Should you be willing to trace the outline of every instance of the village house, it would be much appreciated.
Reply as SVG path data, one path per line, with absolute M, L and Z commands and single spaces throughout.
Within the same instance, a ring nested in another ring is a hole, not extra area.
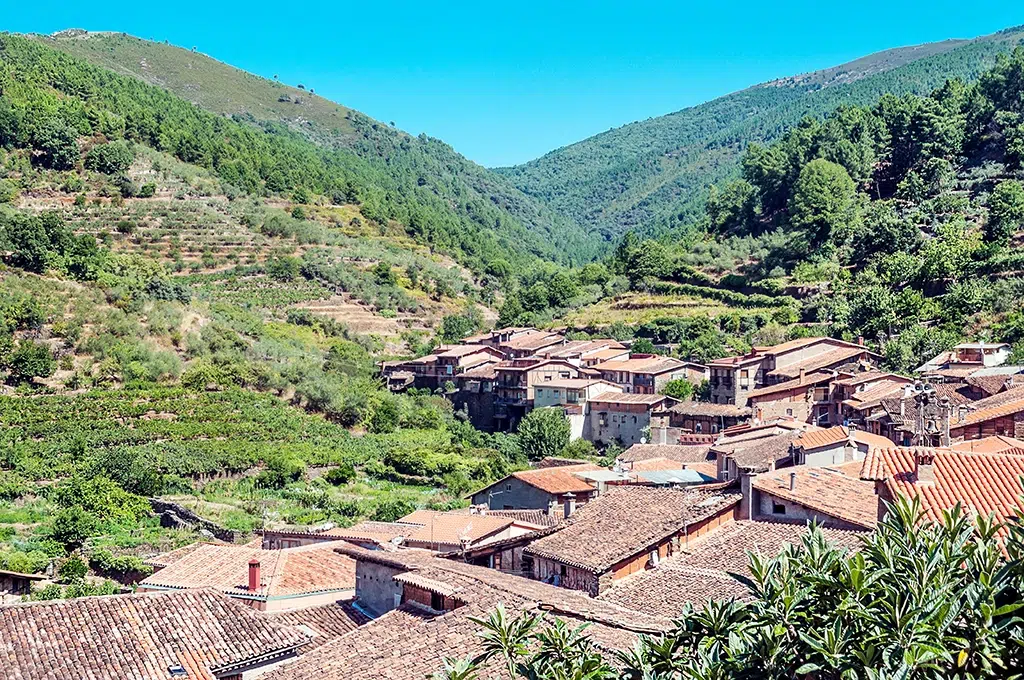
M 590 378 L 579 378 L 575 379 L 556 380 L 535 384 L 533 396 L 533 408 L 538 408 L 567 405 L 584 407 L 592 399 L 603 393 L 608 392 L 623 393 L 622 387 L 605 380 Z
M 734 481 L 746 475 L 770 471 L 793 464 L 793 444 L 800 436 L 804 430 L 795 423 L 791 425 L 785 421 L 781 421 L 737 430 L 732 433 L 724 433 L 709 451 L 717 460 L 717 478 L 722 481 Z
M 437 359 L 435 365 L 437 373 L 438 386 L 447 381 L 454 381 L 454 377 L 468 370 L 498 363 L 505 359 L 505 353 L 495 348 L 485 345 L 464 344 L 442 347 L 435 351 Z
M 523 521 L 512 516 L 477 512 L 445 512 L 425 510 L 419 510 L 399 519 L 399 523 L 416 525 L 416 529 L 404 537 L 402 545 L 412 548 L 420 548 L 440 552 L 451 552 L 481 547 L 495 542 L 527 535 L 545 527 L 548 523 L 536 524 Z
M 762 419 L 766 420 L 787 417 L 824 426 L 837 421 L 837 416 L 833 413 L 830 385 L 835 378 L 832 372 L 815 372 L 810 374 L 801 374 L 795 379 L 764 386 L 751 391 L 747 394 L 749 407 Z
M 952 350 L 942 352 L 917 368 L 916 372 L 926 376 L 937 376 L 951 379 L 955 381 L 960 380 L 979 369 L 1000 366 L 1006 362 L 1010 355 L 1011 345 L 1004 343 L 993 343 L 975 342 L 956 345 Z
M 348 547 L 343 549 L 357 561 L 357 602 L 361 609 L 374 612 L 376 618 L 341 638 L 330 641 L 292 663 L 275 670 L 260 680 L 321 680 L 326 677 L 350 680 L 422 680 L 444 667 L 445 659 L 474 657 L 484 651 L 479 627 L 471 618 L 485 616 L 501 604 L 512 619 L 523 612 L 536 611 L 539 604 L 550 610 L 549 618 L 563 620 L 572 628 L 585 624 L 581 634 L 609 650 L 629 650 L 643 633 L 653 635 L 670 630 L 672 620 L 591 599 L 587 595 L 475 565 L 436 557 L 422 551 L 405 550 L 391 553 Z
M 534 358 L 521 358 L 502 362 L 495 365 L 496 378 L 494 387 L 495 397 L 495 418 L 505 424 L 500 429 L 514 430 L 522 419 L 533 407 L 533 394 L 536 385 L 554 381 L 580 378 L 582 369 L 566 361 Z
M 602 378 L 621 386 L 624 392 L 642 394 L 655 394 L 661 391 L 668 382 L 681 379 L 698 384 L 707 378 L 708 368 L 702 365 L 673 358 L 650 354 L 631 354 L 628 359 L 608 361 L 595 365 L 593 369 L 599 372 Z
M 514 334 L 504 340 L 499 340 L 492 345 L 500 350 L 510 359 L 515 359 L 535 356 L 540 352 L 564 345 L 566 341 L 564 336 L 558 333 L 533 329 L 529 329 L 524 332 Z
M 144 593 L 25 603 L 0 607 L 0 666 L 3 677 L 21 680 L 45 680 L 83 678 L 93 680 L 241 680 L 264 672 L 292 659 L 310 642 L 310 635 L 298 627 L 282 625 L 232 599 L 211 590 L 190 590 L 164 593 Z
M 692 434 L 700 435 L 702 434 L 713 435 L 747 420 L 752 415 L 752 408 L 726 404 L 719 404 L 689 400 L 685 400 L 671 403 L 664 409 L 654 414 L 663 417 L 666 426 L 657 429 L 652 426 L 651 439 L 652 443 L 671 443 L 679 440 L 683 435 Z
M 722 524 L 732 522 L 739 502 L 738 494 L 727 491 L 712 493 L 641 486 L 615 486 L 571 515 L 562 528 L 531 543 L 524 551 L 524 557 L 532 557 L 534 578 L 565 588 L 585 591 L 595 597 L 611 588 L 617 581 L 656 565 Z
M 655 459 L 665 459 L 675 461 L 682 464 L 714 462 L 714 456 L 710 453 L 711 445 L 634 444 L 620 454 L 617 458 L 617 462 L 627 467 L 638 462 Z
M 539 350 L 534 355 L 545 358 L 565 360 L 582 367 L 591 367 L 607 361 L 629 359 L 629 350 L 621 343 L 612 339 L 595 339 L 582 341 L 570 341 L 561 346 L 557 345 Z
M 777 555 L 786 545 L 799 544 L 808 533 L 808 526 L 795 523 L 740 520 L 723 525 L 685 551 L 663 560 L 655 567 L 623 580 L 599 596 L 597 600 L 661 616 L 678 618 L 689 604 L 698 609 L 713 600 L 750 599 L 749 552 L 768 556 Z M 858 549 L 866 532 L 840 530 L 826 527 L 819 529 L 831 545 L 850 551 Z
M 717 403 L 747 406 L 750 392 L 764 386 L 787 382 L 817 372 L 829 372 L 840 368 L 855 369 L 869 366 L 877 359 L 877 355 L 869 351 L 860 343 L 856 344 L 825 337 L 815 337 L 798 339 L 768 347 L 755 347 L 747 355 L 722 358 L 709 362 L 711 400 Z
M 576 464 L 527 470 L 516 472 L 471 494 L 471 504 L 495 510 L 529 509 L 541 510 L 553 516 L 561 512 L 568 503 L 573 507 L 587 503 L 597 492 L 597 488 L 576 476 L 576 472 L 600 470 L 604 469 L 592 463 Z
M 652 422 L 652 414 L 660 411 L 676 401 L 663 395 L 651 394 L 631 394 L 606 392 L 591 399 L 583 436 L 587 441 L 608 443 L 617 442 L 624 446 L 629 446 L 645 439 L 653 428 L 664 426 L 663 419 L 655 418 Z
M 750 496 L 744 504 L 750 514 L 745 519 L 763 519 L 778 521 L 796 522 L 803 525 L 813 521 L 823 526 L 856 531 L 873 529 L 878 520 L 879 500 L 873 483 L 859 479 L 861 465 L 858 461 L 852 466 L 819 467 L 797 466 L 754 476 L 748 488 Z
M 952 451 L 984 453 L 1018 453 L 1018 450 L 1024 451 L 1024 440 L 1014 438 L 1001 435 L 995 435 L 980 439 L 966 440 L 953 444 L 949 447 Z
M 336 553 L 330 544 L 318 544 L 275 550 L 225 544 L 200 544 L 187 553 L 177 552 L 170 560 L 166 554 L 154 562 L 166 565 L 138 583 L 138 592 L 152 592 L 194 589 L 214 589 L 252 608 L 264 611 L 277 611 L 329 604 L 352 596 L 355 582 L 354 561 Z
M 863 460 L 869 450 L 874 447 L 891 447 L 893 442 L 884 437 L 860 430 L 855 427 L 834 426 L 830 428 L 806 431 L 793 442 L 795 464 L 816 467 L 828 466 Z

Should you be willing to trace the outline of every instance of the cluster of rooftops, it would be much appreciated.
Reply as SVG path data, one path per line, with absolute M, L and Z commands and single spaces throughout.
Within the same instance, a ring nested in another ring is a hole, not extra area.
M 479 653 L 478 627 L 471 621 L 501 604 L 512 614 L 532 610 L 576 624 L 587 623 L 586 634 L 603 650 L 627 650 L 640 635 L 666 632 L 686 605 L 726 598 L 748 599 L 748 551 L 770 554 L 803 539 L 812 520 L 833 544 L 854 552 L 898 496 L 918 497 L 930 520 L 957 504 L 1006 521 L 1024 509 L 1017 481 L 1024 470 L 1024 396 L 1002 346 L 965 344 L 922 366 L 915 380 L 880 371 L 860 344 L 805 338 L 707 366 L 714 392 L 733 394 L 731 401 L 662 403 L 650 416 L 650 440 L 627 447 L 608 468 L 589 461 L 548 458 L 469 494 L 467 508 L 447 511 L 418 510 L 392 522 L 364 521 L 352 526 L 282 527 L 266 530 L 249 544 L 203 541 L 148 559 L 154 570 L 131 594 L 0 606 L 0 663 L 6 677 L 24 680 L 136 678 L 140 680 L 203 679 L 421 678 L 441 669 L 444 659 Z M 548 340 L 529 331 L 503 339 L 533 353 Z M 638 364 L 602 354 L 605 371 L 634 370 Z M 494 364 L 532 365 L 529 357 L 502 358 Z M 616 394 L 649 399 L 659 394 L 624 390 Z M 502 667 L 493 666 L 483 676 L 503 677 Z M 604 345 L 596 353 L 623 349 Z
M 265 531 L 250 543 L 199 542 L 149 559 L 154 573 L 140 581 L 132 594 L 0 606 L 0 656 L 7 677 L 23 680 L 78 678 L 158 680 L 262 677 L 271 680 L 326 678 L 421 678 L 440 669 L 444 659 L 479 653 L 478 627 L 471 621 L 501 604 L 512 614 L 528 611 L 587 625 L 586 633 L 604 650 L 628 650 L 641 635 L 665 632 L 687 604 L 698 606 L 712 599 L 748 598 L 748 551 L 770 554 L 802 540 L 812 519 L 822 527 L 828 541 L 854 552 L 897 495 L 917 496 L 933 520 L 957 503 L 1005 520 L 1024 507 L 1013 481 L 1024 472 L 1024 442 L 1003 434 L 966 440 L 944 447 L 902 447 L 879 436 L 846 426 L 820 427 L 790 418 L 728 427 L 710 444 L 639 444 L 629 448 L 608 469 L 583 460 L 545 459 L 471 495 L 471 507 L 449 511 L 418 510 L 393 522 L 366 521 L 352 526 L 286 527 Z M 664 473 L 653 481 L 642 473 Z M 501 678 L 501 667 L 486 670 Z

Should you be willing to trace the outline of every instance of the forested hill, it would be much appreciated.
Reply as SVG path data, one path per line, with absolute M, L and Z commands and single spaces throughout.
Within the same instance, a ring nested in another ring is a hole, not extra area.
M 425 135 L 416 137 L 317 95 L 314 82 L 292 87 L 245 72 L 199 53 L 166 44 L 147 41 L 119 33 L 90 33 L 74 30 L 49 36 L 29 35 L 37 43 L 117 73 L 160 87 L 205 109 L 259 127 L 271 133 L 300 135 L 318 147 L 354 157 L 349 164 L 361 166 L 353 172 L 385 203 L 388 216 L 404 223 L 418 239 L 439 246 L 475 270 L 498 258 L 522 265 L 535 256 L 556 261 L 586 260 L 597 254 L 602 244 L 574 223 L 521 192 L 507 179 L 464 158 L 443 142 Z
M 994 62 L 995 55 L 1021 43 L 1024 27 L 968 41 L 948 41 L 885 51 L 830 69 L 762 84 L 688 109 L 620 127 L 563 148 L 521 166 L 497 169 L 524 191 L 571 218 L 613 239 L 630 229 L 653 235 L 700 218 L 708 186 L 737 174 L 741 157 L 749 142 L 772 141 L 806 115 L 823 115 L 841 104 L 864 105 L 872 103 L 885 93 L 927 93 L 955 76 L 969 81 Z

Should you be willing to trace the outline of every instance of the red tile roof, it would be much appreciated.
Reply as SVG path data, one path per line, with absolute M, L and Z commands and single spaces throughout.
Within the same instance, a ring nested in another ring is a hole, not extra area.
M 668 399 L 665 395 L 653 394 L 627 393 L 619 393 L 610 391 L 602 393 L 590 399 L 592 404 L 643 404 L 653 406 L 658 404 Z
M 0 674 L 12 680 L 169 680 L 169 667 L 180 665 L 192 670 L 188 680 L 212 680 L 213 674 L 268 657 L 285 654 L 308 643 L 309 637 L 300 630 L 276 624 L 258 612 L 211 590 L 170 593 L 152 593 L 82 598 L 11 605 L 0 608 Z
M 1011 453 L 1024 448 L 1024 440 L 1017 439 L 1002 435 L 995 435 L 980 439 L 966 440 L 958 443 L 952 444 L 949 448 L 955 451 L 983 453 Z
M 639 634 L 665 632 L 672 626 L 670 619 L 592 599 L 585 594 L 498 571 L 453 560 L 416 558 L 396 580 L 415 586 L 445 591 L 461 604 L 458 608 L 438 615 L 411 604 L 395 609 L 291 663 L 262 676 L 262 680 L 321 680 L 325 678 L 344 678 L 348 680 L 421 680 L 442 669 L 445 659 L 475 656 L 482 650 L 479 626 L 469 617 L 486 617 L 500 602 L 512 617 L 523 611 L 542 611 L 575 627 L 587 623 L 582 633 L 601 650 L 627 650 L 637 642 Z M 481 679 L 505 677 L 499 664 L 491 663 L 480 674 Z M 407 552 L 391 556 L 391 566 L 400 569 Z M 350 553 L 376 562 L 379 556 L 355 549 Z
M 267 619 L 279 625 L 298 627 L 303 631 L 314 636 L 310 642 L 301 648 L 301 653 L 306 653 L 336 638 L 341 636 L 370 621 L 370 617 L 358 609 L 349 601 L 340 601 L 329 604 L 294 610 L 264 613 Z
M 832 377 L 831 373 L 823 372 L 817 372 L 804 375 L 803 379 L 799 378 L 782 382 L 772 385 L 765 386 L 751 391 L 748 395 L 749 398 L 758 398 L 763 396 L 802 388 L 823 383 L 827 383 L 831 381 Z
M 743 418 L 751 415 L 752 411 L 751 407 L 742 407 L 730 404 L 717 404 L 692 400 L 685 400 L 668 407 L 670 412 L 685 416 L 725 417 L 730 418 Z
M 835 426 L 830 428 L 805 432 L 794 442 L 795 446 L 808 450 L 834 445 L 849 439 L 850 435 L 849 429 L 844 426 Z M 854 430 L 853 435 L 854 441 L 868 447 L 891 447 L 895 443 L 885 437 L 861 430 Z
M 867 529 L 873 528 L 877 521 L 879 502 L 873 483 L 847 476 L 835 470 L 801 465 L 756 476 L 752 481 L 753 488 L 781 499 L 798 504 L 818 513 Z M 791 491 L 791 479 L 795 474 L 795 482 Z
M 514 472 L 511 476 L 521 481 L 550 494 L 580 493 L 593 491 L 595 488 L 572 473 L 579 471 L 598 470 L 604 469 L 597 465 L 589 463 L 579 464 Z
M 700 462 L 709 460 L 710 445 L 672 445 L 650 444 L 635 444 L 618 456 L 619 460 L 625 463 L 640 461 L 654 458 L 669 459 L 683 463 L 692 462 Z
M 611 487 L 607 492 L 584 505 L 564 523 L 564 528 L 532 543 L 526 548 L 525 553 L 596 573 L 602 573 L 618 562 L 642 551 L 692 524 L 725 511 L 739 502 L 739 493 L 712 494 L 695 491 L 634 486 Z
M 319 543 L 302 547 L 270 550 L 240 546 L 203 544 L 187 555 L 141 581 L 140 587 L 175 589 L 213 588 L 227 594 L 261 600 L 315 593 L 351 590 L 355 585 L 354 561 L 334 551 L 332 544 Z M 248 590 L 249 563 L 252 559 L 260 562 L 261 588 L 254 593 Z
M 682 553 L 661 562 L 657 567 L 624 579 L 596 599 L 656 615 L 677 617 L 688 602 L 698 607 L 711 600 L 735 598 L 747 599 L 750 595 L 747 585 L 740 579 L 749 576 L 749 551 L 772 557 L 788 544 L 799 543 L 807 533 L 806 525 L 760 521 L 739 521 L 712 531 L 704 541 Z M 850 550 L 859 548 L 865 532 L 821 528 L 823 535 L 833 545 Z
M 776 376 L 797 376 L 801 370 L 809 372 L 828 367 L 852 360 L 860 354 L 869 352 L 866 347 L 854 346 L 846 346 L 829 350 L 803 360 L 773 370 L 767 375 Z
M 963 420 L 958 419 L 955 412 L 950 424 L 952 429 L 978 424 L 1024 411 L 1024 389 L 1017 388 L 988 397 L 969 404 L 970 409 Z
M 883 480 L 892 497 L 903 495 L 920 498 L 929 519 L 940 522 L 943 511 L 959 503 L 982 514 L 995 513 L 997 519 L 1004 520 L 1011 518 L 1017 509 L 1024 509 L 1024 502 L 1021 498 L 1022 490 L 1018 479 L 1024 472 L 1024 455 L 997 453 L 970 453 L 939 449 L 894 447 L 887 449 L 874 449 L 865 459 L 861 474 L 862 479 Z M 934 482 L 919 480 L 916 459 L 919 455 L 933 460 Z

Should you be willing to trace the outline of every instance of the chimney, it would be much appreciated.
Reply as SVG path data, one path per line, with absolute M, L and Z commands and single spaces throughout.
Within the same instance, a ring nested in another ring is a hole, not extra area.
M 933 485 L 935 482 L 934 459 L 934 452 L 930 450 L 923 450 L 915 452 L 915 483 L 923 485 Z
M 862 335 L 857 337 L 857 344 L 862 347 L 864 346 L 864 338 Z
M 563 505 L 564 511 L 564 519 L 568 519 L 575 511 L 576 507 L 576 496 L 571 492 L 564 495 L 564 501 Z
M 789 477 L 789 489 L 791 492 L 795 490 L 797 474 L 796 472 L 790 472 Z
M 805 379 L 806 372 L 805 368 L 801 367 L 799 371 L 799 379 L 801 383 L 803 383 Z
M 260 587 L 260 562 L 255 559 L 249 560 L 248 569 L 248 590 L 252 592 L 258 591 Z

